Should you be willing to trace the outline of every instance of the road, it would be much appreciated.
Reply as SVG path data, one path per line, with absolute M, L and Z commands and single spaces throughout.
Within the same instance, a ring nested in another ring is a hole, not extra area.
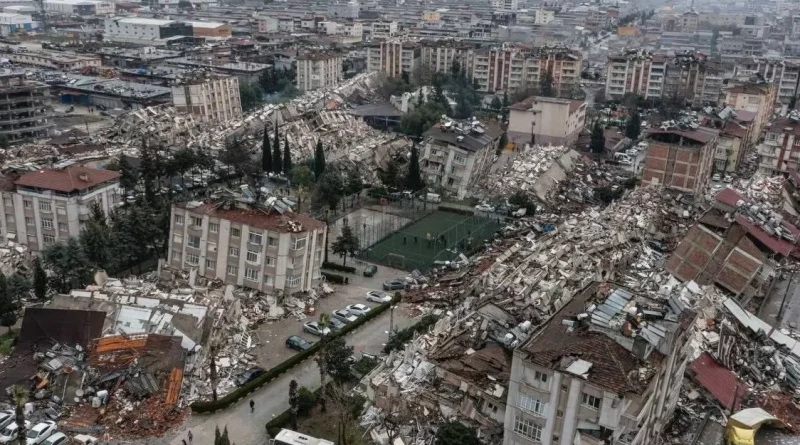
M 267 443 L 265 425 L 268 420 L 288 409 L 288 392 L 289 384 L 292 379 L 296 380 L 300 386 L 304 386 L 310 389 L 317 389 L 320 385 L 318 368 L 313 358 L 305 361 L 253 394 L 252 398 L 255 403 L 255 413 L 250 412 L 248 397 L 232 407 L 209 415 L 194 415 L 187 421 L 170 441 L 170 445 L 183 445 L 182 440 L 186 438 L 187 430 L 192 430 L 193 442 L 199 444 L 211 444 L 214 440 L 214 433 L 217 426 L 221 429 L 227 426 L 231 442 L 240 445 L 262 445 Z M 354 346 L 355 350 L 378 353 L 387 339 L 390 321 L 390 313 L 386 312 L 346 337 L 348 345 Z M 400 315 L 401 309 L 396 309 L 395 314 L 394 325 L 401 329 L 412 324 L 414 320 Z

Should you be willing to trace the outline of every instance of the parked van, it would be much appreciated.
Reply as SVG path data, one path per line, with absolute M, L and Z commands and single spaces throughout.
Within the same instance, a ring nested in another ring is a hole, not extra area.
M 441 203 L 441 197 L 439 194 L 435 193 L 426 193 L 425 198 L 426 202 L 435 203 Z
M 618 152 L 614 154 L 614 160 L 621 163 L 625 164 L 629 164 L 632 163 L 632 159 L 628 153 L 620 152 Z

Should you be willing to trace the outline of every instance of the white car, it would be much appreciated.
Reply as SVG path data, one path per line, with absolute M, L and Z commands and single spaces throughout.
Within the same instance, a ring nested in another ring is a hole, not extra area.
M 369 291 L 366 295 L 366 299 L 371 302 L 380 303 L 386 303 L 391 301 L 392 297 L 381 291 L 373 290 L 375 291 Z
M 67 436 L 60 432 L 56 432 L 47 438 L 42 442 L 42 445 L 68 445 L 69 439 Z
M 717 174 L 712 175 L 712 181 L 713 181 L 717 182 L 721 180 L 721 175 L 719 173 L 715 173 Z
M 346 324 L 356 321 L 358 317 L 351 314 L 349 312 L 346 308 L 341 310 L 337 310 L 332 312 L 331 316 Z
M 53 421 L 45 421 L 40 423 L 29 429 L 27 435 L 27 445 L 36 445 L 40 444 L 51 435 L 56 432 L 56 423 Z
M 487 204 L 480 204 L 475 206 L 475 209 L 479 211 L 480 212 L 494 212 L 495 208 Z
M 727 175 L 722 180 L 726 183 L 732 183 L 733 179 L 731 176 Z
M 331 331 L 328 327 L 322 327 L 319 323 L 315 321 L 304 323 L 303 327 L 303 331 L 321 337 L 329 335 Z
M 18 429 L 16 422 L 12 422 L 12 423 L 6 426 L 0 433 L 0 443 L 10 443 L 17 439 Z M 26 428 L 30 427 L 30 421 L 26 420 L 25 423 Z
M 0 411 L 0 430 L 4 429 L 7 426 L 14 421 L 15 417 L 15 412 L 12 410 L 7 410 L 5 411 Z
M 351 314 L 360 317 L 366 315 L 370 311 L 370 307 L 363 304 L 353 304 L 344 308 Z

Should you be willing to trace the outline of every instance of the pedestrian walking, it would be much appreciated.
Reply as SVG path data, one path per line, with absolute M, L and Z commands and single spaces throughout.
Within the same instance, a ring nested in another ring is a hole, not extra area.
M 407 239 L 404 235 L 403 239 L 403 243 L 401 244 L 406 245 L 407 243 Z
M 186 439 L 182 439 L 182 443 L 183 445 L 187 445 Z
M 251 413 L 255 412 L 254 411 L 255 402 L 251 399 L 249 402 L 249 405 L 251 409 Z
M 193 440 L 193 436 L 191 431 L 189 430 L 187 435 L 189 443 L 191 444 Z

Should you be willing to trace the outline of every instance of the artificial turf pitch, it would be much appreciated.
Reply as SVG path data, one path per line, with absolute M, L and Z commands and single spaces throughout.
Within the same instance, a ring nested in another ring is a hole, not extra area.
M 405 270 L 426 270 L 434 266 L 434 261 L 444 261 L 457 259 L 459 252 L 466 254 L 474 247 L 482 244 L 484 240 L 491 237 L 501 226 L 497 221 L 482 217 L 438 210 L 409 224 L 372 245 L 361 256 L 366 260 Z M 442 235 L 446 239 L 446 243 L 441 240 Z

